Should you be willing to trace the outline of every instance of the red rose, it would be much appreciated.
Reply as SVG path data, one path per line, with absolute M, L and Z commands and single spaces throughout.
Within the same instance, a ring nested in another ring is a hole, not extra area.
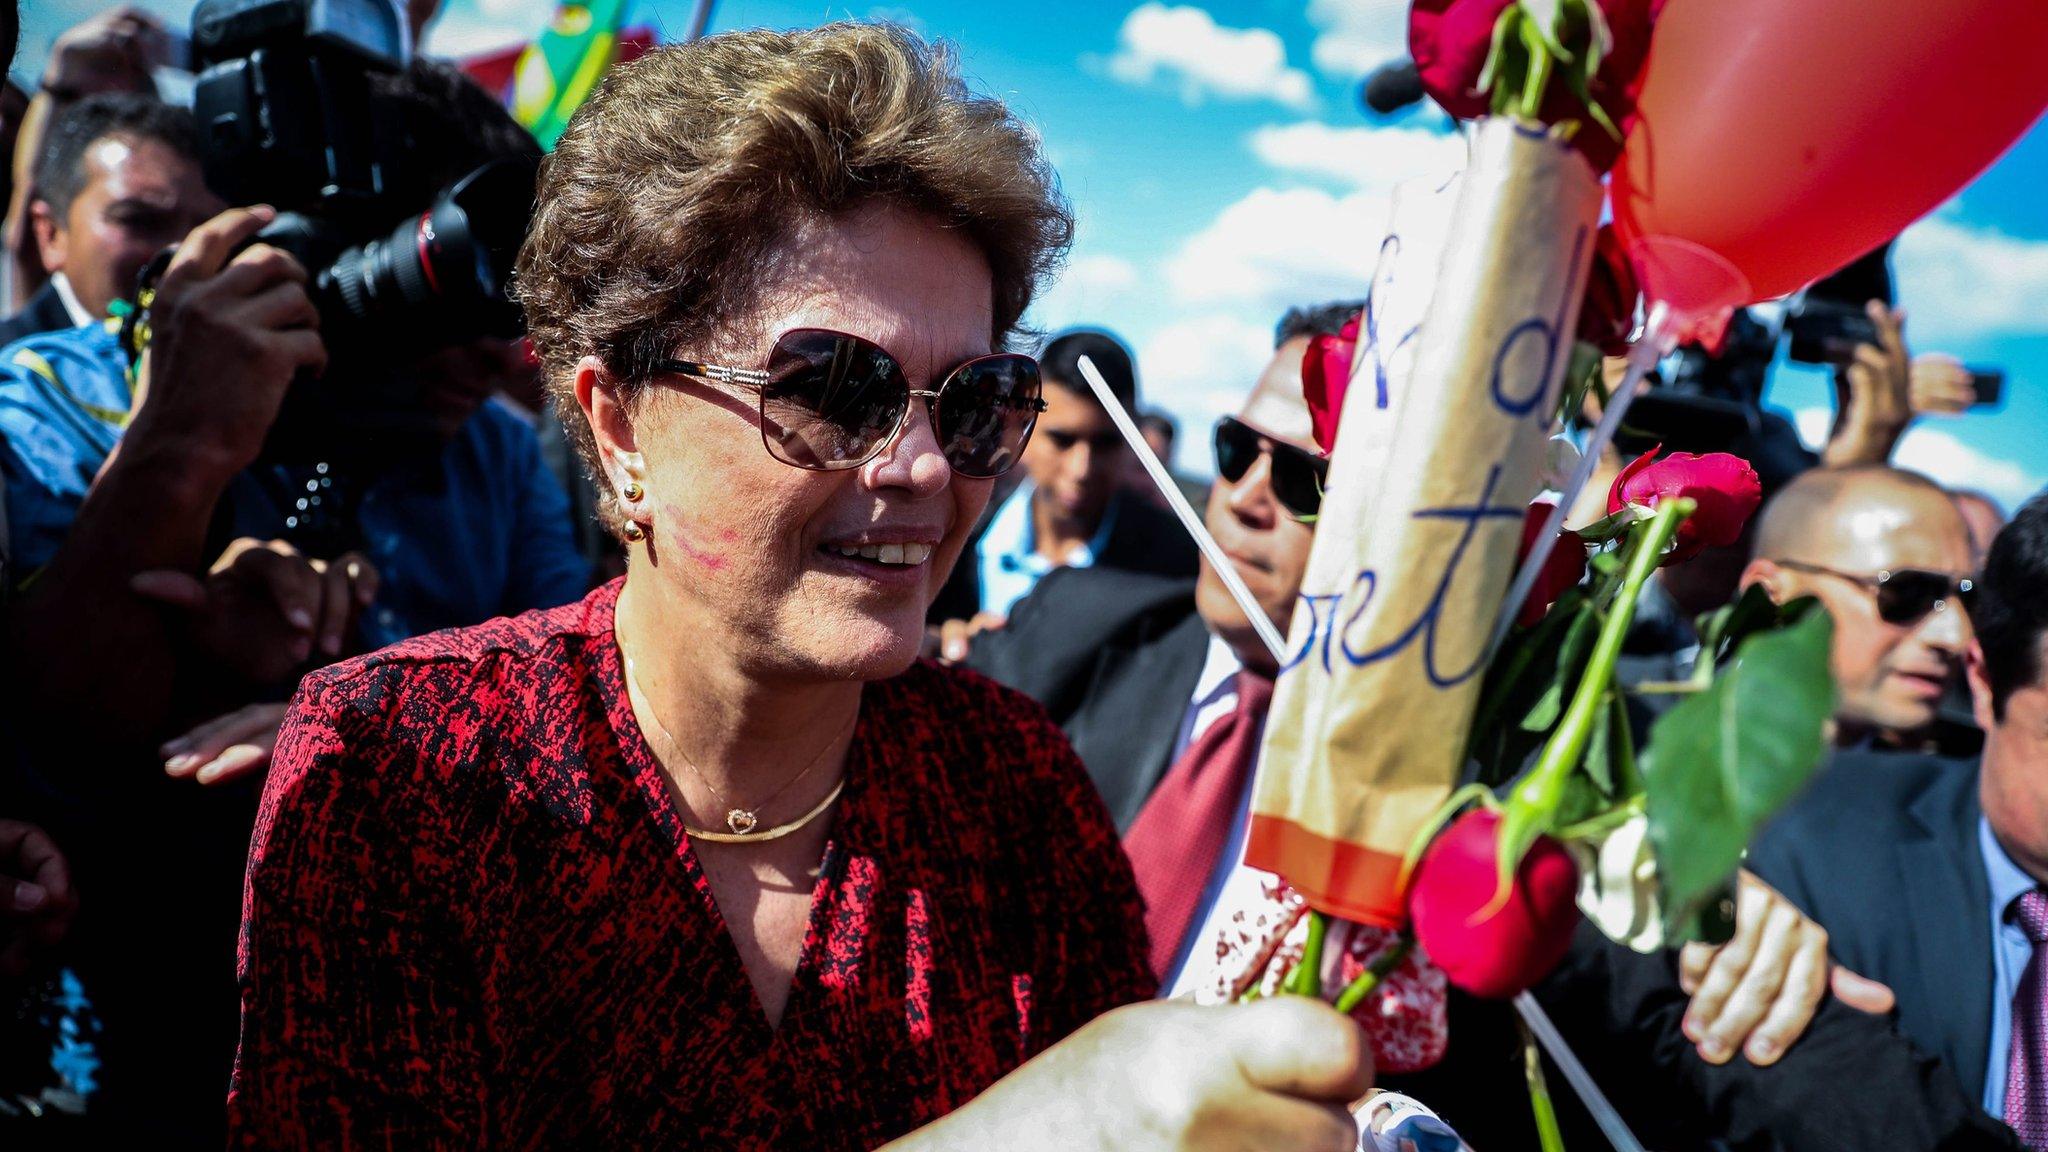
M 1447 111 L 1459 119 L 1474 119 L 1491 111 L 1491 97 L 1476 87 L 1490 52 L 1495 23 L 1514 0 L 1415 0 L 1410 15 L 1409 46 L 1425 90 Z M 1596 0 L 1612 39 L 1587 90 L 1625 137 L 1635 117 L 1635 103 L 1641 87 L 1653 23 L 1664 0 Z M 1621 142 L 1596 123 L 1583 123 L 1572 140 L 1596 171 L 1608 171 L 1619 156 Z M 1561 76 L 1553 76 L 1539 115 L 1546 123 L 1588 119 L 1583 105 Z
M 1516 0 L 1414 0 L 1409 20 L 1409 46 L 1424 88 L 1441 107 L 1458 119 L 1474 119 L 1486 115 L 1492 106 L 1488 94 L 1478 91 L 1477 83 L 1489 54 L 1494 28 L 1502 12 Z
M 1652 507 L 1665 497 L 1689 497 L 1697 503 L 1696 511 L 1680 525 L 1672 548 L 1661 563 L 1666 565 L 1686 561 L 1707 548 L 1733 544 L 1763 499 L 1758 476 L 1745 460 L 1727 453 L 1694 454 L 1678 452 L 1656 461 L 1661 444 L 1625 466 L 1609 490 L 1608 509 L 1610 515 L 1631 504 Z
M 1635 316 L 1640 290 L 1632 263 L 1611 224 L 1602 226 L 1598 231 L 1595 252 L 1577 328 L 1577 339 L 1597 347 L 1606 356 L 1626 356 L 1635 323 Z
M 1343 404 L 1351 373 L 1360 325 L 1360 316 L 1354 315 L 1342 327 L 1338 335 L 1319 333 L 1312 337 L 1303 358 L 1302 377 L 1305 397 L 1311 414 L 1314 440 L 1326 455 L 1333 451 Z
M 1580 583 L 1587 565 L 1587 552 L 1584 540 L 1575 531 L 1562 530 L 1517 617 L 1517 624 L 1526 627 L 1539 622 L 1559 596 Z M 1548 516 L 1555 507 L 1553 502 L 1539 501 L 1528 506 L 1517 556 L 1518 567 L 1527 559 Z
M 1477 808 L 1460 817 L 1433 841 L 1417 866 L 1408 895 L 1408 909 L 1419 942 L 1431 961 L 1446 971 L 1451 982 L 1475 996 L 1508 999 L 1545 977 L 1566 954 L 1579 916 L 1575 900 L 1578 883 L 1577 869 L 1566 849 L 1548 837 L 1538 837 L 1516 869 L 1509 898 L 1498 910 L 1479 918 L 1494 903 L 1498 882 L 1500 814 Z

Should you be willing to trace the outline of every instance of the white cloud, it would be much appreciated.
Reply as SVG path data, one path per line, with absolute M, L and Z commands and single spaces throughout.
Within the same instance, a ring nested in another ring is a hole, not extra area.
M 546 27 L 549 9 L 540 8 L 525 0 L 480 0 L 477 6 L 451 5 L 426 30 L 421 48 L 426 52 L 439 57 L 458 59 L 488 53 L 531 40 Z
M 2048 312 L 2040 303 L 2048 297 L 2048 241 L 2021 239 L 1963 222 L 1947 211 L 1915 224 L 1903 234 L 1893 256 L 1900 301 L 1909 313 L 1908 334 L 1916 348 L 1934 348 L 1944 341 L 1974 341 L 1997 335 L 2048 333 Z
M 1353 126 L 1341 127 L 1309 121 L 1261 127 L 1250 136 L 1249 145 L 1254 155 L 1271 169 L 1292 174 L 1332 179 L 1356 190 L 1388 195 L 1400 182 L 1426 172 L 1447 172 L 1462 167 L 1468 150 L 1461 136 L 1415 128 Z
M 2010 510 L 2048 486 L 2048 476 L 2013 459 L 1991 455 L 1962 441 L 1955 435 L 1923 421 L 1908 429 L 1891 459 L 1899 467 L 1923 473 L 1945 487 L 1975 489 L 1989 493 Z M 1808 407 L 1794 412 L 1794 422 L 1802 440 L 1817 451 L 1824 443 L 1832 425 L 1833 413 L 1830 408 Z
M 1832 409 L 1808 407 L 1797 410 L 1793 415 L 1795 427 L 1803 443 L 1816 452 L 1825 444 L 1832 426 L 1833 414 Z
M 503 23 L 527 26 L 535 33 L 547 24 L 555 6 L 540 0 L 474 0 L 475 6 L 484 16 Z M 460 5 L 449 5 L 447 11 L 460 11 Z
M 1205 9 L 1189 6 L 1171 6 L 1151 0 L 1129 13 L 1120 30 L 1118 51 L 1106 62 L 1111 76 L 1128 84 L 1149 84 L 1160 79 L 1176 87 L 1185 103 L 1196 104 L 1206 97 L 1236 100 L 1268 99 L 1297 109 L 1311 106 L 1314 100 L 1310 76 L 1287 63 L 1283 40 L 1268 29 L 1236 29 L 1219 26 Z
M 1899 466 L 1924 473 L 1946 487 L 1978 489 L 1991 494 L 2009 509 L 2015 508 L 2042 490 L 2048 478 L 2013 460 L 1992 456 L 1968 445 L 1949 432 L 1922 425 L 1910 429 L 1900 443 L 1892 461 Z
M 1165 267 L 1166 283 L 1180 301 L 1200 305 L 1236 305 L 1252 316 L 1275 317 L 1289 305 L 1346 297 L 1362 298 L 1371 279 L 1377 250 L 1387 219 L 1388 197 L 1360 192 L 1341 196 L 1310 188 L 1279 190 L 1261 187 L 1224 210 L 1211 224 L 1188 240 Z
M 1256 324 L 1243 313 L 1233 310 L 1184 316 L 1165 325 L 1139 341 L 1136 348 L 1145 406 L 1168 408 L 1180 422 L 1180 466 L 1193 473 L 1206 474 L 1213 469 L 1206 446 L 1208 429 L 1219 416 L 1238 411 L 1273 354 L 1273 317 Z
M 1339 80 L 1352 81 L 1379 66 L 1407 55 L 1407 23 L 1409 7 L 1407 0 L 1310 0 L 1306 17 L 1320 30 L 1312 48 L 1312 59 L 1318 70 Z
M 1058 282 L 1033 305 L 1031 324 L 1049 331 L 1080 324 L 1113 325 L 1118 318 L 1131 314 L 1131 295 L 1140 283 L 1140 271 L 1131 261 L 1114 255 L 1095 253 L 1076 256 L 1070 260 Z

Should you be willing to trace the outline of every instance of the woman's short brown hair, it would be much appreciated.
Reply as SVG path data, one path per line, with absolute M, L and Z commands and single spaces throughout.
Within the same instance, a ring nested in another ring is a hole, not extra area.
M 775 269 L 778 249 L 802 224 L 879 201 L 918 210 L 966 234 L 993 270 L 993 341 L 1003 344 L 1072 238 L 1072 219 L 1035 134 L 998 100 L 972 93 L 960 78 L 951 51 L 890 24 L 841 22 L 801 31 L 746 30 L 657 50 L 615 70 L 575 116 L 542 169 L 536 215 L 518 263 L 515 288 L 563 419 L 595 471 L 595 445 L 570 393 L 575 363 L 595 353 L 622 388 L 632 389 L 662 357 L 704 341 L 747 314 Z

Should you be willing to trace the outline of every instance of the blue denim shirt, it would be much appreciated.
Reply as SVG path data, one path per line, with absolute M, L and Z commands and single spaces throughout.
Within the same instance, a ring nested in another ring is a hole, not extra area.
M 421 633 L 569 602 L 587 592 L 589 568 L 572 541 L 567 495 L 544 465 L 532 429 L 505 407 L 489 402 L 470 418 L 436 457 L 382 472 L 353 497 L 359 547 L 381 574 L 379 602 L 360 622 L 361 642 L 372 649 Z M 92 326 L 34 336 L 0 350 L 0 478 L 4 476 L 11 570 L 17 583 L 50 562 L 70 529 L 90 484 L 127 425 L 133 395 L 126 359 L 110 329 Z M 235 536 L 280 537 L 291 493 L 319 476 L 261 464 L 233 480 L 226 494 Z

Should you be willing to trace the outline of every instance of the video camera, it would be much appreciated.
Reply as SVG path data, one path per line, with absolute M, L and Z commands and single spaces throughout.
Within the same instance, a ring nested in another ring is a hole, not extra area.
M 202 0 L 192 16 L 192 52 L 198 69 L 194 102 L 207 184 L 234 204 L 273 204 L 281 214 L 255 238 L 292 253 L 310 272 L 309 291 L 321 315 L 321 332 L 332 356 L 371 350 L 388 362 L 483 336 L 515 337 L 524 330 L 520 311 L 507 295 L 507 282 L 534 209 L 535 161 L 499 160 L 477 169 L 444 189 L 424 187 L 407 165 L 408 141 L 395 110 L 371 97 L 371 77 L 403 71 L 410 53 L 407 29 L 391 0 Z
M 1653 388 L 1635 399 L 1617 443 L 1622 452 L 1641 451 L 1657 443 L 1685 452 L 1730 451 L 1750 457 L 1761 472 L 1768 468 L 1794 473 L 1804 466 L 1797 457 L 1804 451 L 1783 421 L 1762 410 L 1762 398 L 1781 338 L 1786 340 L 1791 361 L 1838 366 L 1852 361 L 1858 344 L 1878 344 L 1878 333 L 1866 310 L 1869 301 L 1895 302 L 1888 243 L 1808 288 L 1787 307 L 1782 322 L 1774 326 L 1749 309 L 1737 309 L 1718 350 L 1710 351 L 1696 344 L 1677 349 L 1652 378 Z M 1987 369 L 1972 369 L 1979 405 L 1999 402 L 2004 373 Z

